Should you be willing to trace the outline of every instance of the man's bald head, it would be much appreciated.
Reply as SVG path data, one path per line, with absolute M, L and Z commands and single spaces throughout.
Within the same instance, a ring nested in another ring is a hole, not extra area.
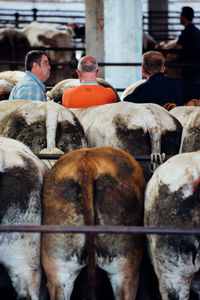
M 81 58 L 78 64 L 78 65 L 77 69 L 81 72 L 96 72 L 98 69 L 98 65 L 95 58 L 91 56 L 85 56 Z

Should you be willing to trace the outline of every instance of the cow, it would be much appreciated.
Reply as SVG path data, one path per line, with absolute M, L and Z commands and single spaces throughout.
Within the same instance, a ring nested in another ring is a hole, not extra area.
M 51 90 L 47 92 L 47 101 L 53 101 L 57 103 L 62 103 L 62 95 L 64 92 L 64 91 L 68 89 L 76 86 L 80 84 L 80 83 L 79 79 L 71 78 L 67 79 L 65 79 L 57 83 Z M 110 83 L 101 78 L 97 78 L 97 82 L 100 86 L 101 85 L 106 88 L 107 87 L 112 88 L 116 95 L 116 102 L 119 102 L 120 100 L 119 96 L 117 92 Z
M 152 176 L 152 168 L 156 167 L 156 164 L 163 161 L 163 159 L 160 154 L 164 153 L 167 155 L 177 154 L 180 146 L 182 127 L 178 120 L 171 115 L 165 109 L 158 105 L 153 103 L 143 104 L 138 104 L 126 102 L 119 102 L 119 103 L 103 105 L 80 109 L 70 109 L 77 117 L 82 125 L 88 142 L 88 147 L 111 146 L 118 148 L 127 152 L 133 156 L 153 155 L 152 159 L 154 160 L 152 165 L 147 161 L 141 162 L 146 181 Z
M 63 155 L 50 170 L 46 173 L 43 190 L 43 224 L 48 225 L 70 225 L 81 226 L 86 225 L 117 226 L 124 225 L 140 226 L 143 221 L 143 196 L 145 185 L 145 180 L 140 166 L 131 155 L 113 147 L 99 147 L 88 149 L 79 149 Z M 92 234 L 75 234 L 44 234 L 42 236 L 42 262 L 47 278 L 47 284 L 52 300 L 69 299 L 73 289 L 74 282 L 83 267 L 88 263 L 89 274 L 93 277 L 96 264 L 108 273 L 116 300 L 135 299 L 139 275 L 139 268 L 143 252 L 143 237 L 138 235 L 126 235 L 100 234 L 96 237 Z
M 132 93 L 135 89 L 136 87 L 140 85 L 146 81 L 146 79 L 143 79 L 139 80 L 135 82 L 125 89 L 121 95 L 120 99 L 122 100 L 120 101 L 123 101 L 125 97 Z
M 4 71 L 5 70 L 24 70 L 24 58 L 30 46 L 28 39 L 26 37 L 22 31 L 21 33 L 18 29 L 12 28 L 1 28 L 0 31 L 0 60 L 1 60 L 8 63 L 1 64 L 1 66 L 0 70 Z
M 194 111 L 198 111 L 199 109 L 198 107 L 192 106 L 178 106 L 180 107 L 176 107 L 171 110 L 170 109 L 170 114 L 171 114 L 176 118 L 177 118 L 182 125 L 183 127 L 190 116 Z
M 72 43 L 73 29 L 67 25 L 65 33 L 55 28 L 50 25 L 45 23 L 41 23 L 34 21 L 27 26 L 22 29 L 23 33 L 30 42 L 31 47 L 53 47 L 68 48 L 72 48 Z M 59 65 L 52 68 L 51 75 L 49 80 L 46 84 L 55 85 L 59 81 L 64 78 L 69 78 L 74 76 L 75 74 L 74 70 L 76 66 L 77 62 L 75 55 L 75 51 L 71 50 L 72 51 L 54 50 L 48 50 L 50 61 L 54 64 L 65 63 L 65 66 Z
M 200 132 L 199 128 L 200 124 L 199 122 L 200 112 L 200 107 L 192 106 L 183 106 L 185 107 L 175 108 L 170 111 L 171 115 L 172 114 L 178 119 L 179 119 L 182 124 L 183 128 L 181 142 L 179 153 L 180 151 L 180 153 L 197 151 L 200 150 Z
M 35 153 L 39 153 L 43 148 L 58 148 L 65 153 L 80 148 L 87 147 L 87 143 L 83 129 L 75 115 L 64 107 L 52 101 L 48 102 L 25 100 L 5 100 L 0 102 L 0 135 L 5 137 L 12 138 L 24 143 L 26 145 Z
M 0 79 L 0 100 L 5 100 L 9 98 L 10 93 L 14 86 L 14 84 L 8 80 L 4 79 Z
M 41 198 L 44 174 L 48 170 L 43 163 L 32 153 L 30 149 L 18 141 L 2 137 L 0 137 L 0 159 L 1 163 L 0 172 L 1 176 L 0 187 L 0 225 L 41 225 Z M 41 276 L 40 254 L 41 250 L 41 237 L 39 233 L 9 232 L 4 233 L 0 232 L 0 263 L 6 270 L 10 278 L 17 295 L 17 299 L 28 299 L 37 300 L 39 299 Z
M 25 72 L 21 71 L 3 71 L 5 72 L 0 72 L 0 100 L 7 100 L 9 97 L 11 91 L 16 83 L 24 76 Z
M 11 71 L 6 71 L 0 72 L 0 80 L 4 80 L 3 79 L 10 81 L 10 82 L 15 85 L 16 83 L 24 77 L 25 73 L 24 71 L 20 71 L 18 70 L 14 71 L 13 69 L 13 71 L 9 70 Z
M 200 151 L 195 152 L 178 154 L 168 160 L 157 168 L 147 185 L 145 193 L 144 225 L 149 227 L 190 228 L 200 228 L 200 207 L 199 202 L 200 180 Z M 150 234 L 148 237 L 150 254 L 159 283 L 160 292 L 163 300 L 185 300 L 189 299 L 189 291 L 191 282 L 196 272 L 200 270 L 200 241 L 199 236 L 191 235 L 171 235 L 167 234 L 161 235 Z

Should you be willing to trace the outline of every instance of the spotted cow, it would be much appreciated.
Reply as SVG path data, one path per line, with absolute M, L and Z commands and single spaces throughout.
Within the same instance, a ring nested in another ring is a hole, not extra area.
M 12 138 L 24 143 L 26 145 L 35 153 L 39 153 L 43 148 L 57 148 L 61 150 L 65 153 L 77 149 L 82 148 L 87 146 L 87 142 L 81 125 L 76 117 L 68 110 L 64 107 L 54 102 L 46 102 L 26 100 L 6 100 L 0 102 L 0 135 L 6 137 Z
M 199 131 L 200 125 L 200 120 L 199 122 L 200 116 L 200 107 L 194 106 L 186 106 L 182 107 L 178 107 L 171 110 L 170 113 L 178 119 L 182 124 L 183 128 L 181 141 L 180 148 L 180 153 L 197 151 L 200 150 L 200 129 Z
M 131 155 L 113 147 L 100 147 L 96 148 L 75 150 L 62 156 L 46 175 L 43 192 L 43 221 L 45 225 L 68 225 L 81 226 L 85 225 L 118 226 L 122 225 L 131 226 L 143 225 L 143 194 L 145 186 L 145 180 L 141 168 Z M 100 234 L 96 237 L 92 234 L 48 234 L 44 233 L 42 239 L 42 262 L 48 280 L 47 284 L 52 300 L 69 299 L 73 289 L 74 282 L 83 267 L 88 263 L 90 278 L 94 276 L 95 264 L 107 272 L 115 295 L 115 299 L 119 300 L 126 299 L 135 299 L 139 276 L 139 268 L 143 252 L 143 237 L 136 235 L 126 235 Z
M 145 211 L 144 222 L 145 226 L 155 227 L 190 228 L 200 228 L 200 201 L 199 197 L 200 185 L 200 151 L 197 152 L 185 153 L 177 155 L 171 158 L 159 167 L 154 173 L 147 185 L 145 196 Z M 150 253 L 154 267 L 159 283 L 160 292 L 163 300 L 185 300 L 189 299 L 189 292 L 192 279 L 200 268 L 200 240 L 199 236 L 194 235 L 173 235 L 165 234 L 163 235 L 148 235 Z
M 138 104 L 126 102 L 119 102 L 119 103 L 103 105 L 80 109 L 71 109 L 83 126 L 89 147 L 112 146 L 125 151 L 134 156 L 139 156 L 164 153 L 167 155 L 177 154 L 180 146 L 182 127 L 178 120 L 171 115 L 165 109 L 158 105 L 152 103 L 150 104 Z M 148 161 L 140 162 L 146 179 L 148 180 L 151 176 L 151 165 Z
M 41 197 L 44 175 L 47 169 L 43 163 L 32 153 L 28 147 L 17 141 L 10 139 L 0 137 L 0 211 L 0 225 L 41 225 Z M 38 300 L 39 298 L 41 275 L 40 255 L 41 245 L 41 237 L 39 233 L 26 233 L 20 232 L 10 233 L 12 232 L 4 233 L 0 232 L 0 264 L 4 266 L 12 282 L 12 284 L 17 294 L 17 299 L 27 299 Z

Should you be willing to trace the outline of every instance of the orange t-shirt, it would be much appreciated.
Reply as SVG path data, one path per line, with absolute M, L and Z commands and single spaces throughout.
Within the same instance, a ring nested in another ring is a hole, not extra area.
M 68 108 L 83 108 L 93 106 L 101 105 L 111 103 L 115 103 L 116 101 L 116 95 L 114 91 L 110 88 L 106 88 L 102 86 L 93 84 L 95 85 L 81 85 L 69 89 L 64 91 L 62 98 L 62 105 Z

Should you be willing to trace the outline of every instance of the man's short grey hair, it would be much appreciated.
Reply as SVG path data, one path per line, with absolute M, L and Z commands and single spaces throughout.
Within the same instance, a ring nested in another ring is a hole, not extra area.
M 86 56 L 82 57 L 78 63 L 77 69 L 81 72 L 96 72 L 94 71 L 98 70 L 98 66 L 97 62 L 95 58 L 90 56 Z

